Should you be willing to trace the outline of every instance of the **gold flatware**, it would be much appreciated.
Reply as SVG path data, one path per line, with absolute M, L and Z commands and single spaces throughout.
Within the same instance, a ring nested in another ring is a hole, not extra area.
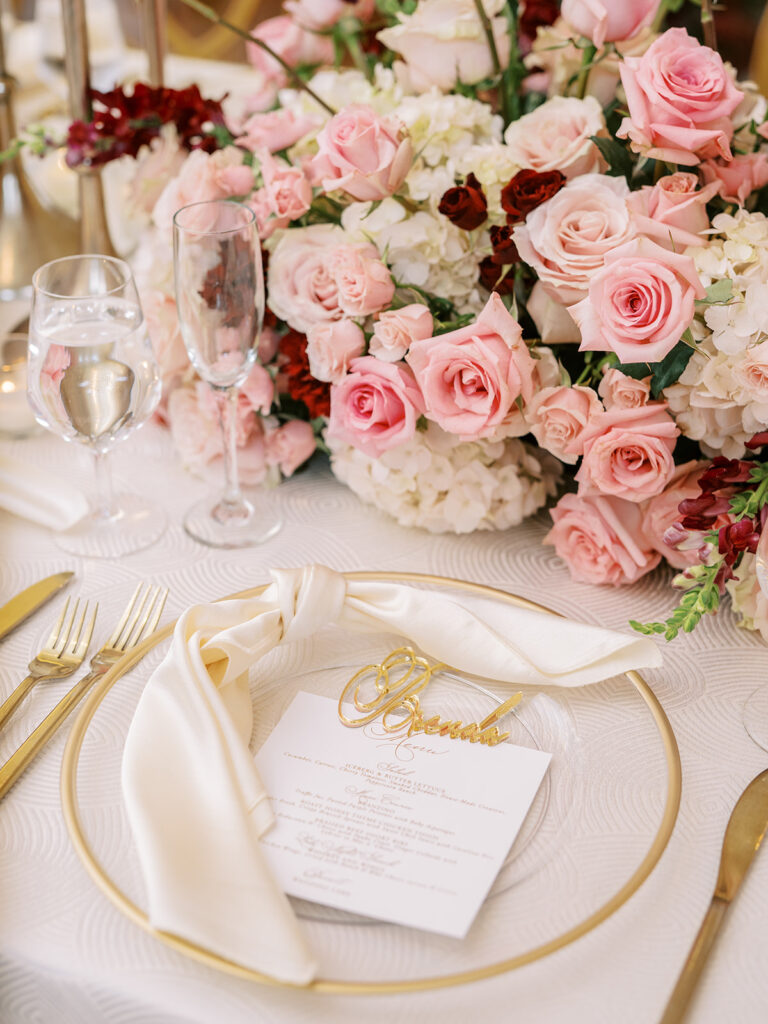
M 0 608 L 0 640 L 4 639 L 8 634 L 41 607 L 59 591 L 68 584 L 74 575 L 71 571 L 56 574 L 39 581 L 18 594 Z
M 14 690 L 0 707 L 0 728 L 4 725 L 29 692 L 40 680 L 66 677 L 74 672 L 83 662 L 90 642 L 98 609 L 97 604 L 87 624 L 88 602 L 84 604 L 81 611 L 78 599 L 70 612 L 68 599 L 44 646 L 29 664 L 29 674 Z
M 74 685 L 0 769 L 0 800 L 4 797 L 92 685 L 98 679 L 145 635 L 153 632 L 157 627 L 168 593 L 166 588 L 149 586 L 140 583 L 130 599 L 118 624 L 107 641 L 92 657 L 90 663 L 91 671 Z
M 735 805 L 725 832 L 717 882 L 712 900 L 659 1024 L 676 1024 L 683 1019 L 692 995 L 727 909 L 736 894 L 768 828 L 768 770 L 764 770 L 748 785 Z

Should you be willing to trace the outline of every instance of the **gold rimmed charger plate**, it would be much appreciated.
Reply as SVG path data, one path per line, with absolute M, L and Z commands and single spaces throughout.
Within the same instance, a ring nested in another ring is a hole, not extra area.
M 623 675 L 646 705 L 662 743 L 667 773 L 666 796 L 658 828 L 642 860 L 624 884 L 595 910 L 576 924 L 551 939 L 512 957 L 472 969 L 425 977 L 382 981 L 355 981 L 319 977 L 306 986 L 293 985 L 235 963 L 181 937 L 153 928 L 146 913 L 130 899 L 112 879 L 94 851 L 84 832 L 78 798 L 77 772 L 83 742 L 94 715 L 111 688 L 151 650 L 172 634 L 174 622 L 150 636 L 111 668 L 91 694 L 76 718 L 65 748 L 61 777 L 61 798 L 66 825 L 77 854 L 96 885 L 125 916 L 166 945 L 191 958 L 226 973 L 266 985 L 334 994 L 358 995 L 407 993 L 460 985 L 502 974 L 545 957 L 575 941 L 597 927 L 627 902 L 653 871 L 668 843 L 678 814 L 681 792 L 681 767 L 677 743 L 668 718 L 652 690 L 637 672 L 629 671 Z M 387 572 L 349 572 L 342 575 L 351 580 L 400 582 L 445 586 L 501 601 L 515 606 L 560 615 L 547 607 L 486 585 L 426 574 Z M 258 597 L 270 584 L 265 584 L 221 599 Z

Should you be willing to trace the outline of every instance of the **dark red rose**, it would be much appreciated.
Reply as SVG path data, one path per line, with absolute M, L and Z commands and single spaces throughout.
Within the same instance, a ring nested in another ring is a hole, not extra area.
M 520 262 L 520 258 L 517 248 L 512 238 L 512 228 L 508 225 L 493 225 L 490 229 L 490 237 L 494 252 L 490 258 L 498 266 Z
M 313 377 L 310 371 L 307 353 L 307 340 L 305 335 L 290 329 L 280 341 L 278 359 L 280 382 L 291 399 L 304 402 L 311 418 L 330 415 L 330 384 L 319 381 Z
M 560 0 L 526 0 L 523 9 L 518 18 L 518 28 L 520 33 L 533 41 L 536 37 L 538 27 L 552 25 L 558 17 L 560 8 Z
M 501 191 L 501 205 L 507 215 L 507 221 L 511 224 L 525 219 L 528 213 L 555 195 L 565 183 L 566 177 L 558 170 L 539 172 L 524 168 L 516 174 Z
M 487 257 L 481 261 L 479 267 L 481 284 L 489 291 L 494 291 L 501 295 L 511 294 L 514 290 L 515 281 L 514 270 L 510 270 L 505 275 L 503 266 L 493 261 L 493 257 Z
M 463 186 L 457 186 L 447 190 L 443 195 L 438 206 L 439 212 L 446 216 L 453 224 L 464 230 L 473 230 L 478 227 L 487 219 L 487 201 L 479 181 L 470 172 Z
M 746 447 L 751 450 L 755 450 L 768 444 L 768 432 L 764 431 L 758 433 L 752 437 L 749 441 L 745 442 Z

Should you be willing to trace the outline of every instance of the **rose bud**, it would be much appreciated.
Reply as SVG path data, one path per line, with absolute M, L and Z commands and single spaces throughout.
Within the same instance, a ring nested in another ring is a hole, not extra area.
M 490 237 L 494 252 L 490 258 L 492 262 L 498 265 L 512 264 L 520 261 L 520 257 L 516 246 L 512 238 L 512 230 L 509 225 L 493 225 L 490 229 Z
M 463 186 L 457 186 L 447 190 L 442 196 L 438 208 L 439 212 L 446 216 L 453 224 L 464 230 L 470 231 L 478 227 L 486 220 L 487 212 L 487 202 L 480 183 L 471 172 L 467 177 Z
M 513 176 L 501 192 L 501 205 L 507 215 L 508 223 L 524 220 L 528 213 L 555 195 L 567 181 L 565 175 L 559 170 L 540 172 L 529 169 L 523 169 Z
M 499 264 L 495 263 L 493 257 L 485 257 L 479 265 L 479 275 L 480 283 L 489 291 L 495 291 L 500 295 L 511 294 L 514 290 L 515 279 L 513 270 L 502 277 L 503 269 Z

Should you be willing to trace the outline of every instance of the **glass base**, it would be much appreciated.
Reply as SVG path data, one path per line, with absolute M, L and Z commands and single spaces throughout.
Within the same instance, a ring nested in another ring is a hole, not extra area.
M 55 542 L 58 547 L 70 554 L 94 558 L 115 558 L 142 550 L 151 546 L 161 537 L 167 526 L 165 513 L 138 496 L 122 494 L 115 497 L 116 514 L 108 518 L 103 518 L 92 513 L 82 519 L 67 531 L 55 534 Z
M 233 513 L 225 508 L 219 497 L 209 497 L 195 504 L 186 515 L 183 522 L 185 532 L 195 540 L 210 547 L 235 549 L 254 546 L 269 540 L 278 533 L 283 524 L 282 519 L 268 501 L 260 496 L 251 500 L 243 499 L 242 511 Z
M 764 750 L 768 752 L 768 684 L 764 684 L 753 692 L 745 704 L 743 719 L 746 730 L 752 740 Z

